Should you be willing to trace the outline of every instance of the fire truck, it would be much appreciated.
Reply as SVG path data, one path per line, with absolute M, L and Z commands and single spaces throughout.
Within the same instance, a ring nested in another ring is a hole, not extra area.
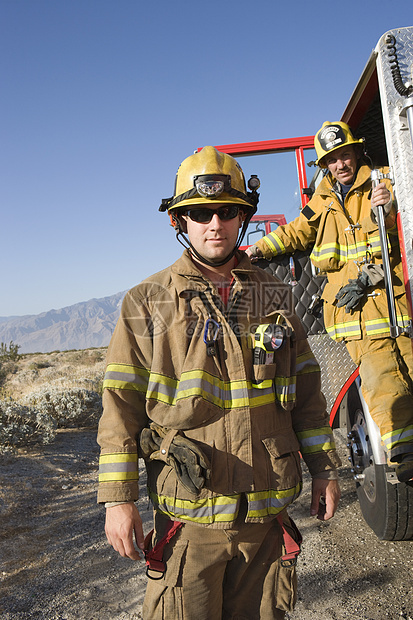
M 399 483 L 392 468 L 388 464 L 378 428 L 372 419 L 361 391 L 358 370 L 350 358 L 344 344 L 332 340 L 326 333 L 323 322 L 321 293 L 326 279 L 324 274 L 316 272 L 309 259 L 310 250 L 267 260 L 262 259 L 257 263 L 290 285 L 293 291 L 297 312 L 307 330 L 310 345 L 320 364 L 322 376 L 322 387 L 329 409 L 331 427 L 344 429 L 347 435 L 348 456 L 363 517 L 380 540 L 409 540 L 413 538 L 413 488 L 409 484 Z M 367 62 L 341 118 L 350 126 L 355 138 L 364 138 L 366 150 L 375 167 L 389 166 L 393 190 L 398 206 L 398 228 L 410 318 L 407 335 L 413 339 L 412 317 L 413 261 L 413 26 L 389 31 L 381 37 Z M 269 215 L 256 214 L 252 219 L 245 240 L 246 248 L 278 226 L 295 218 L 307 203 L 321 178 L 321 170 L 315 168 L 314 135 L 293 138 L 216 146 L 220 150 L 240 159 L 245 175 L 259 172 L 261 183 L 260 209 L 280 213 Z M 398 338 L 406 328 L 399 327 L 392 306 L 391 276 L 385 282 L 391 322 L 390 337 Z M 280 191 L 279 195 L 263 194 L 265 187 Z M 315 172 L 308 176 L 306 169 L 312 164 Z M 386 274 L 386 258 L 383 250 L 383 266 Z

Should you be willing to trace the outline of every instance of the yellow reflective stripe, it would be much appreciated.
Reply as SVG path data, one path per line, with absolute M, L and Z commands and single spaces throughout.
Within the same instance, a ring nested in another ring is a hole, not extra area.
M 229 496 L 220 496 L 212 497 L 201 500 L 183 500 L 163 495 L 157 495 L 156 493 L 149 491 L 150 497 L 156 509 L 160 512 L 171 517 L 173 519 L 181 519 L 188 521 L 205 524 L 210 524 L 215 522 L 228 523 L 234 522 L 238 514 L 240 498 L 240 494 Z
M 274 382 L 277 398 L 281 403 L 286 402 L 290 402 L 295 400 L 296 390 L 296 376 L 291 377 L 275 377 Z
M 275 232 L 271 232 L 271 233 L 263 238 L 264 242 L 268 245 L 272 252 L 272 253 L 276 255 L 285 253 L 285 247 L 279 236 Z
M 368 239 L 369 246 L 368 247 L 366 239 L 353 244 L 345 245 L 340 244 L 337 242 L 326 243 L 314 247 L 311 254 L 311 259 L 316 263 L 323 261 L 326 259 L 334 258 L 338 261 L 347 262 L 365 257 L 367 250 L 372 254 L 381 251 L 380 240 L 381 239 L 377 236 Z
M 297 356 L 296 363 L 296 371 L 297 375 L 315 372 L 320 372 L 320 368 L 318 363 L 311 351 Z
M 107 366 L 103 384 L 103 389 L 135 390 L 141 392 L 146 392 L 149 375 L 149 371 L 143 368 L 130 365 L 112 363 Z
M 251 381 L 223 381 L 219 378 L 201 370 L 196 370 L 183 373 L 180 380 L 174 380 L 159 374 L 151 373 L 146 398 L 156 400 L 172 406 L 176 405 L 178 401 L 196 396 L 214 404 L 223 409 L 228 408 L 255 407 L 260 405 L 273 403 L 275 398 L 271 383 L 267 384 L 261 388 L 255 387 Z
M 329 244 L 324 244 L 320 246 L 314 246 L 310 256 L 311 260 L 315 263 L 323 261 L 326 259 L 334 258 L 339 261 L 347 262 L 347 246 L 343 246 L 337 243 L 331 243 Z
M 138 463 L 138 458 L 136 453 L 111 453 L 111 454 L 102 454 L 99 459 L 99 482 L 113 482 L 135 480 L 139 480 Z
M 333 339 L 340 338 L 344 338 L 350 336 L 355 336 L 361 335 L 360 324 L 358 320 L 356 321 L 351 321 L 334 324 L 333 326 L 327 328 L 326 330 L 329 336 Z
M 275 401 L 275 393 L 271 384 L 270 393 L 266 394 L 261 394 L 259 389 L 256 390 L 257 394 L 256 397 L 254 394 L 255 390 L 253 390 L 253 393 L 250 398 L 249 403 L 249 408 L 253 408 L 269 404 L 273 404 Z
M 297 499 L 301 492 L 302 488 L 302 483 L 300 482 L 294 487 L 283 490 L 271 490 L 246 494 L 248 501 L 248 507 L 247 518 L 261 518 L 280 513 L 287 506 Z
M 154 493 L 150 491 L 148 492 L 156 510 L 172 518 L 203 524 L 224 523 L 233 523 L 238 515 L 241 495 L 223 496 L 217 496 L 199 500 L 183 500 Z M 248 501 L 247 518 L 260 518 L 277 514 L 298 497 L 303 486 L 300 481 L 295 487 L 279 490 L 270 490 L 246 494 Z
M 300 443 L 301 452 L 304 454 L 308 454 L 318 452 L 335 449 L 335 443 L 331 429 L 328 425 L 317 429 L 313 429 L 305 431 L 300 431 L 296 433 L 298 439 Z
M 145 394 L 147 399 L 152 399 L 173 406 L 183 399 L 199 397 L 223 409 L 230 409 L 261 406 L 274 403 L 276 398 L 274 388 L 278 399 L 282 402 L 292 401 L 295 397 L 296 387 L 296 377 L 277 377 L 273 380 L 267 380 L 259 384 L 244 380 L 224 381 L 218 377 L 199 369 L 183 373 L 180 380 L 175 379 L 158 373 L 150 373 L 142 368 L 117 364 L 110 364 L 105 375 L 104 385 L 105 389 L 134 390 Z M 314 358 L 310 355 L 301 358 L 303 366 L 314 363 Z M 314 365 L 314 369 L 301 370 L 300 372 L 317 371 L 318 367 Z
M 383 443 L 384 443 L 387 450 L 391 450 L 396 444 L 403 443 L 410 443 L 413 439 L 413 425 L 410 425 L 402 429 L 399 429 L 391 431 L 387 433 L 382 436 Z
M 137 453 L 111 453 L 109 454 L 104 454 L 100 456 L 99 460 L 99 464 L 118 463 L 137 462 Z
M 132 472 L 121 472 L 115 473 L 117 472 L 105 473 L 99 473 L 99 483 L 125 481 L 138 480 L 139 478 L 138 470 Z
M 380 334 L 390 332 L 390 320 L 387 316 L 383 318 L 378 318 L 365 321 L 366 333 L 370 335 Z M 408 315 L 397 315 L 396 319 L 398 325 L 403 326 L 407 326 L 409 319 Z
M 200 396 L 206 400 L 213 403 L 222 408 L 235 408 L 248 406 L 248 383 L 244 381 L 226 382 L 203 371 L 201 370 L 183 373 L 180 380 L 171 380 L 160 375 L 155 375 L 151 374 L 148 387 L 147 396 L 148 399 L 152 398 L 170 405 L 176 405 L 177 401 L 196 396 Z
M 176 392 L 179 381 L 170 377 L 156 373 L 150 372 L 146 395 L 147 399 L 151 398 L 160 402 L 172 405 L 176 405 Z
M 272 386 L 272 379 L 267 379 L 265 380 L 264 380 L 260 383 L 254 383 L 253 381 L 252 385 L 253 389 L 262 389 L 271 388 Z

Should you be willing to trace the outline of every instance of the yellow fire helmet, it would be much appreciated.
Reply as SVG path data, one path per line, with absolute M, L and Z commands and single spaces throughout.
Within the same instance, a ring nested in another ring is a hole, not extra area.
M 246 211 L 256 212 L 258 197 L 256 190 L 259 186 L 259 179 L 253 174 L 248 184 L 251 192 L 247 191 L 243 172 L 237 161 L 231 156 L 218 150 L 212 146 L 205 146 L 202 150 L 186 158 L 181 164 L 176 175 L 174 197 L 163 199 L 159 210 L 169 212 L 194 205 L 211 205 L 215 201 L 221 204 L 238 204 Z
M 327 166 L 323 160 L 326 155 L 345 145 L 360 144 L 364 143 L 363 139 L 356 140 L 353 136 L 350 128 L 345 122 L 333 122 L 325 121 L 315 137 L 314 144 L 316 152 L 318 158 L 316 164 L 321 168 L 326 168 Z
M 218 266 L 227 263 L 232 257 L 241 244 L 246 232 L 250 220 L 256 211 L 259 198 L 258 189 L 261 183 L 256 175 L 252 175 L 248 183 L 248 188 L 252 191 L 247 191 L 244 174 L 238 162 L 231 156 L 218 150 L 212 146 L 206 146 L 201 150 L 190 156 L 183 161 L 178 169 L 176 176 L 174 194 L 171 198 L 163 199 L 159 210 L 168 212 L 178 240 L 185 248 L 190 248 L 200 261 L 210 266 Z M 218 205 L 229 204 L 239 206 L 240 210 L 244 212 L 242 227 L 236 244 L 230 254 L 221 261 L 211 262 L 197 252 L 184 232 L 179 216 L 188 209 L 195 207 L 214 207 L 214 202 Z

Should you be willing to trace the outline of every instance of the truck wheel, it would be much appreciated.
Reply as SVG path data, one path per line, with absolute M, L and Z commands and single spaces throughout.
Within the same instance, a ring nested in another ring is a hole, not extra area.
M 348 446 L 356 484 L 356 488 L 360 506 L 364 519 L 380 540 L 411 540 L 413 536 L 413 488 L 403 483 L 392 484 L 389 479 L 396 480 L 394 470 L 383 464 L 376 464 L 366 422 L 366 416 L 357 387 L 354 383 L 349 393 L 347 415 Z

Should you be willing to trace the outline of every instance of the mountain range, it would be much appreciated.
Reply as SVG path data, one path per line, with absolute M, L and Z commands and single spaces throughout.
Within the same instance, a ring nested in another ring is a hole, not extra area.
M 0 317 L 0 341 L 8 346 L 11 341 L 19 346 L 19 353 L 26 353 L 60 351 L 75 349 L 82 349 L 107 346 L 119 315 L 121 304 L 126 291 L 102 298 L 94 299 L 56 310 L 54 309 L 40 314 L 15 317 Z

